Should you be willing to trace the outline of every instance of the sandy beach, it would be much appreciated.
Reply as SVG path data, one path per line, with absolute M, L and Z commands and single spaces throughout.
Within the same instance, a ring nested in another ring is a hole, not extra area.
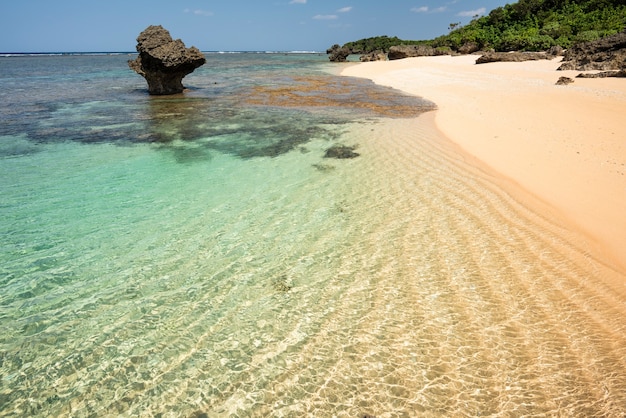
M 477 56 L 452 56 L 410 58 L 397 61 L 362 63 L 344 69 L 342 75 L 361 77 L 423 97 L 434 102 L 438 106 L 434 119 L 439 130 L 468 154 L 547 204 L 547 208 L 569 226 L 587 236 L 590 251 L 622 271 L 626 270 L 626 128 L 626 80 L 617 78 L 603 79 L 575 79 L 575 83 L 565 86 L 555 85 L 560 76 L 575 77 L 580 71 L 556 71 L 561 59 L 507 63 L 474 64 Z

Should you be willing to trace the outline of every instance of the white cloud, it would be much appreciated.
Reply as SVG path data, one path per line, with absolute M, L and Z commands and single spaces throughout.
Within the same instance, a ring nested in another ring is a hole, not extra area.
M 198 16 L 213 16 L 214 14 L 213 12 L 205 10 L 198 9 L 194 10 L 188 9 L 184 9 L 184 13 L 191 13 Z
M 307 2 L 307 0 L 291 0 L 289 4 L 306 4 Z
M 487 9 L 483 7 L 475 10 L 463 11 L 459 13 L 458 12 L 458 16 L 467 17 L 472 17 L 485 14 L 486 10 Z
M 315 15 L 313 18 L 313 19 L 318 20 L 334 20 L 338 19 L 338 16 L 336 15 Z
M 444 6 L 432 9 L 431 9 L 427 6 L 422 6 L 420 7 L 413 7 L 410 12 L 419 13 L 438 13 L 445 12 L 448 8 Z
M 349 12 L 354 8 L 350 6 L 351 7 L 344 7 L 336 11 L 339 13 L 347 13 Z

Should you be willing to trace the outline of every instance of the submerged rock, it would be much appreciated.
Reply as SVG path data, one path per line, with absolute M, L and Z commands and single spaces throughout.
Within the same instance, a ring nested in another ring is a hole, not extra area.
M 327 172 L 331 171 L 335 169 L 335 166 L 326 164 L 312 164 L 313 167 L 319 171 L 323 172 Z
M 326 150 L 324 157 L 325 158 L 348 159 L 355 158 L 361 154 L 354 152 L 355 146 L 351 146 L 335 145 Z
M 148 84 L 149 93 L 153 95 L 165 95 L 181 93 L 184 89 L 182 79 L 206 62 L 206 58 L 196 47 L 186 48 L 181 39 L 173 40 L 169 32 L 161 26 L 152 25 L 147 28 L 138 36 L 136 49 L 140 55 L 134 60 L 129 60 L 128 64 L 130 68 L 145 78 Z
M 290 282 L 287 276 L 288 275 L 280 275 L 282 276 L 277 277 L 272 280 L 272 286 L 275 290 L 279 292 L 284 293 L 288 292 L 293 289 L 293 286 Z

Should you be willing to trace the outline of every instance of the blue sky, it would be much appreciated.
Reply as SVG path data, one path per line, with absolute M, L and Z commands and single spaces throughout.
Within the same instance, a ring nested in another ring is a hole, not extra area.
M 495 8 L 515 1 L 497 0 L 456 0 L 442 1 L 420 0 L 0 0 L 0 52 L 105 51 L 134 51 L 136 37 L 149 24 L 159 24 L 168 29 L 174 38 L 180 38 L 189 46 L 193 45 L 205 51 L 246 50 L 261 50 L 286 51 L 299 50 L 322 51 L 336 43 L 340 44 L 363 38 L 380 35 L 397 36 L 404 39 L 430 39 L 447 32 L 449 24 L 455 22 L 467 23 L 473 16 L 486 13 Z

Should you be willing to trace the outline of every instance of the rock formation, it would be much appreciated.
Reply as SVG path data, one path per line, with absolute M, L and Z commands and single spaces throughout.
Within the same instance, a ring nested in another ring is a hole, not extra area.
M 351 51 L 349 48 L 343 47 L 337 44 L 335 44 L 330 48 L 326 51 L 329 56 L 329 60 L 332 62 L 346 62 L 349 55 L 350 55 Z
M 611 77 L 626 78 L 626 70 L 619 70 L 617 71 L 605 71 L 597 73 L 582 73 L 577 75 L 576 77 L 579 78 L 604 78 Z
M 471 54 L 479 51 L 480 47 L 478 43 L 474 42 L 466 42 L 460 47 L 459 47 L 457 52 L 461 54 Z
M 149 93 L 153 95 L 164 95 L 181 93 L 184 89 L 182 79 L 206 62 L 204 55 L 195 47 L 187 48 L 180 39 L 173 40 L 168 31 L 161 26 L 152 25 L 147 28 L 138 36 L 136 49 L 140 55 L 134 60 L 129 60 L 128 64 L 130 68 L 145 78 L 148 84 Z
M 567 85 L 572 83 L 575 81 L 571 78 L 562 76 L 557 80 L 556 85 Z
M 443 55 L 447 55 L 447 52 L 439 50 L 429 46 L 423 45 L 399 45 L 390 47 L 388 55 L 389 60 L 394 60 L 407 58 L 412 57 L 428 56 Z
M 362 62 L 384 61 L 388 60 L 387 59 L 387 55 L 385 52 L 381 51 L 376 51 L 372 52 L 369 52 L 371 53 L 361 55 L 360 60 Z
M 490 52 L 483 55 L 476 60 L 476 64 L 480 64 L 496 62 L 521 62 L 531 60 L 553 59 L 555 57 L 553 55 L 549 55 L 545 53 L 539 52 Z
M 560 46 L 556 45 L 558 46 L 554 46 L 550 47 L 546 53 L 555 57 L 559 56 L 563 56 L 565 50 Z
M 562 64 L 558 70 L 578 70 L 582 71 L 597 70 L 626 70 L 626 31 L 594 41 L 582 43 L 574 46 L 565 52 Z

